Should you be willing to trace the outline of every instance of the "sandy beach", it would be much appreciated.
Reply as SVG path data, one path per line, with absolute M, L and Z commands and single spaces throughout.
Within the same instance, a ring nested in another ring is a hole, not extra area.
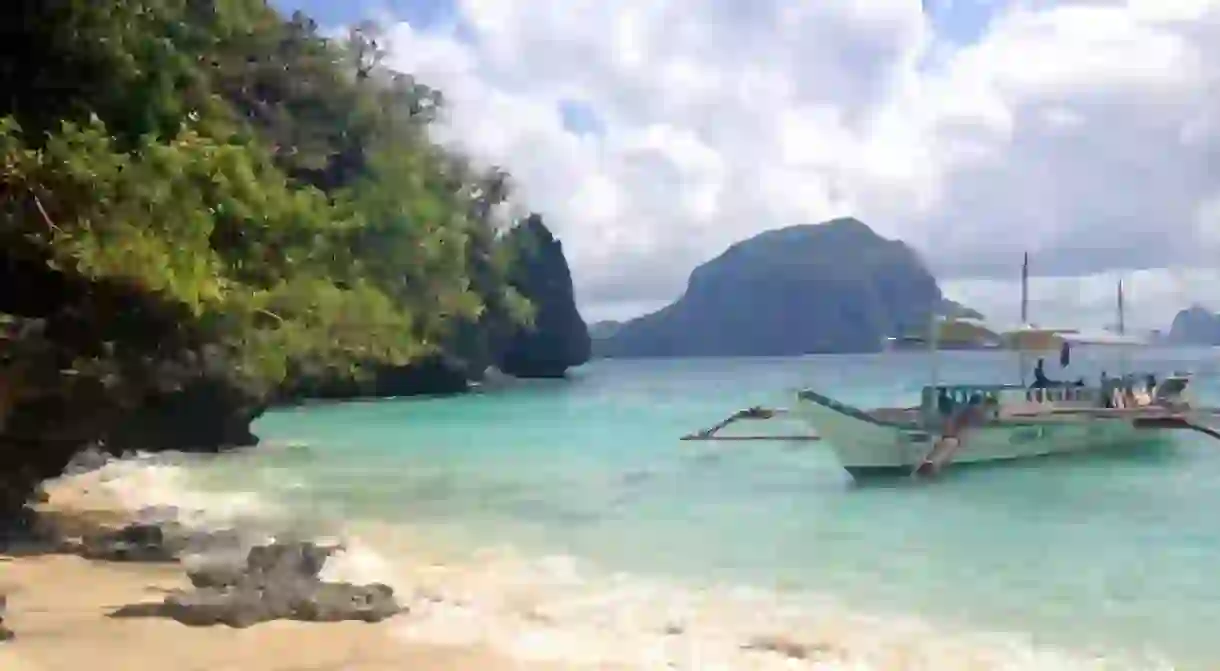
M 161 617 L 111 617 L 117 609 L 133 604 L 160 602 L 168 590 L 190 587 L 181 565 L 99 562 L 30 546 L 0 555 L 0 591 L 8 594 L 6 625 L 16 632 L 17 640 L 0 645 L 0 669 L 7 671 L 73 671 L 86 668 L 102 671 L 163 671 L 167 669 L 222 671 L 359 671 L 412 669 L 416 671 L 470 669 L 493 671 L 527 668 L 475 646 L 438 648 L 405 643 L 391 636 L 395 618 L 374 625 L 358 622 L 323 623 L 271 622 L 240 630 L 223 627 L 189 627 Z M 117 527 L 131 517 L 104 488 L 87 487 L 88 478 L 68 478 L 49 484 L 49 501 L 39 506 L 44 521 L 70 535 L 101 527 Z

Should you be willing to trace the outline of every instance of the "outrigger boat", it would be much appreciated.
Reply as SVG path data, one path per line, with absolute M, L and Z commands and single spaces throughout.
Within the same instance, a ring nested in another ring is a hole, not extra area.
M 1096 384 L 1053 382 L 1042 377 L 1032 385 L 1025 385 L 1025 358 L 1030 351 L 1060 351 L 1066 358 L 1073 344 L 1125 348 L 1148 344 L 1123 333 L 1122 283 L 1118 284 L 1118 332 L 1089 336 L 1073 330 L 1036 328 L 1027 322 L 1028 254 L 1022 272 L 1022 327 L 996 335 L 1007 347 L 1019 351 L 1022 384 L 939 384 L 936 369 L 936 339 L 944 320 L 934 316 L 929 347 L 932 362 L 932 382 L 922 388 L 920 404 L 910 407 L 860 409 L 810 389 L 798 392 L 794 411 L 753 408 L 740 412 L 714 428 L 686 437 L 690 439 L 716 439 L 715 432 L 737 419 L 767 419 L 779 414 L 793 414 L 813 427 L 849 473 L 857 479 L 875 475 L 932 475 L 951 464 L 1003 461 L 1054 454 L 1155 443 L 1166 439 L 1172 430 L 1198 430 L 1220 440 L 1220 433 L 1196 422 L 1195 417 L 1217 414 L 1216 410 L 1194 407 L 1188 396 L 1190 375 L 1177 372 L 1158 382 L 1153 374 L 1125 373 L 1116 378 L 1101 377 Z M 1125 355 L 1119 365 L 1126 368 Z

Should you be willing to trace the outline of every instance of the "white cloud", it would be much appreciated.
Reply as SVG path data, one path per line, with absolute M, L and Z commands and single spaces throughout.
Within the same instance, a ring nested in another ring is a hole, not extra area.
M 444 138 L 512 171 L 529 205 L 543 212 L 564 242 L 582 301 L 592 317 L 675 298 L 692 268 L 737 240 L 769 228 L 855 213 L 879 232 L 915 244 L 953 293 L 990 314 L 1016 301 L 1013 269 L 1026 249 L 1049 274 L 1086 276 L 1081 295 L 1057 290 L 1046 302 L 1047 322 L 1109 315 L 1113 284 L 1107 271 L 1148 269 L 1132 277 L 1133 319 L 1161 325 L 1189 301 L 1220 299 L 1220 285 L 1206 271 L 1154 271 L 1166 267 L 1208 267 L 1220 256 L 1220 211 L 1215 167 L 1220 140 L 1220 0 L 1013 1 L 974 44 L 956 48 L 938 38 L 916 0 L 840 0 L 832 2 L 701 0 L 596 2 L 592 0 L 457 0 L 463 39 L 450 29 L 421 33 L 402 23 L 392 29 L 392 64 L 444 89 L 450 104 Z M 598 115 L 599 134 L 575 134 L 565 129 L 559 105 L 577 99 Z M 1141 310 L 1140 291 L 1160 297 Z

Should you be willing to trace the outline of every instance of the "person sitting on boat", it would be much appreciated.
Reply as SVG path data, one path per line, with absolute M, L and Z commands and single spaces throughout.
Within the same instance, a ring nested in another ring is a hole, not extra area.
M 1044 370 L 1044 358 L 1038 358 L 1034 371 L 1034 381 L 1032 387 L 1035 388 L 1047 388 L 1053 386 L 1054 382 L 1047 377 Z

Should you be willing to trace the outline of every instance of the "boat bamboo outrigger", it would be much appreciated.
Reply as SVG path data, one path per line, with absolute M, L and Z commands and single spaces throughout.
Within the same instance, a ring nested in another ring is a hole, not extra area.
M 1158 381 L 1154 375 L 1127 371 L 1127 349 L 1148 344 L 1125 333 L 1122 282 L 1117 283 L 1118 331 L 1088 335 L 1073 329 L 1038 328 L 1028 322 L 1028 254 L 1022 266 L 1021 326 L 994 336 L 1018 354 L 1022 384 L 941 384 L 937 364 L 937 339 L 945 320 L 934 316 L 929 342 L 931 383 L 922 388 L 919 405 L 863 410 L 808 388 L 797 393 L 796 406 L 790 411 L 751 408 L 686 439 L 721 440 L 715 433 L 738 419 L 765 419 L 782 413 L 795 415 L 811 425 L 828 444 L 844 468 L 856 478 L 874 475 L 933 475 L 950 464 L 1002 461 L 1052 454 L 1147 444 L 1165 439 L 1174 430 L 1195 430 L 1220 440 L 1220 432 L 1199 423 L 1202 418 L 1220 414 L 1220 410 L 1195 407 L 1188 398 L 1191 376 L 1179 372 Z M 1032 384 L 1026 384 L 1026 362 L 1029 352 L 1059 352 L 1065 364 L 1073 346 L 1083 345 L 1118 348 L 1120 376 L 1111 378 L 1104 374 L 1094 383 L 1046 380 L 1040 361 Z

